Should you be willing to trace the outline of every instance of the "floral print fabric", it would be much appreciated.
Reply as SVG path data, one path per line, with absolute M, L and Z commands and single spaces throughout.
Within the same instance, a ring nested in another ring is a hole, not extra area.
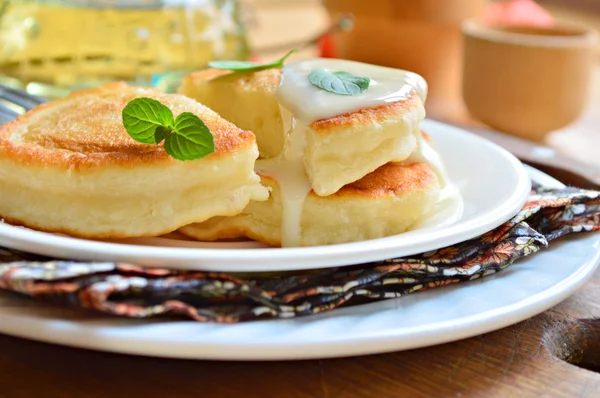
M 477 238 L 452 246 L 408 258 L 397 258 L 361 265 L 296 273 L 275 273 L 245 274 L 181 271 L 150 268 L 120 263 L 89 263 L 47 258 L 0 247 L 0 289 L 19 293 L 27 297 L 63 305 L 81 307 L 109 314 L 139 318 L 168 314 L 187 317 L 196 321 L 230 323 L 263 318 L 286 318 L 323 312 L 342 306 L 356 305 L 373 300 L 395 299 L 416 292 L 484 277 L 503 270 L 521 257 L 529 256 L 549 246 L 553 240 L 568 234 L 600 230 L 600 192 L 572 188 L 548 189 L 536 186 L 520 213 L 501 226 Z

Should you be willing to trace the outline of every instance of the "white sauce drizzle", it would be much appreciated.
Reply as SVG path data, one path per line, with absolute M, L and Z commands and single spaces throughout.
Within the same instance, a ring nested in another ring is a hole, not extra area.
M 458 188 L 450 180 L 440 155 L 432 146 L 428 141 L 423 138 L 421 132 L 417 135 L 419 139 L 417 149 L 402 163 L 406 164 L 410 164 L 418 162 L 423 162 L 427 164 L 432 168 L 438 179 L 441 189 L 436 206 L 427 214 L 412 227 L 414 228 L 437 227 L 437 228 L 453 223 L 461 217 L 463 210 L 463 202 Z
M 440 183 L 442 189 L 448 185 L 448 180 L 446 171 L 440 156 L 438 153 L 423 136 L 420 130 L 417 136 L 417 147 L 403 163 L 408 164 L 423 162 L 428 164 L 432 168 Z
M 421 76 L 411 72 L 345 60 L 323 59 L 313 59 L 288 64 L 284 67 L 281 81 L 277 94 L 280 103 L 292 113 L 297 120 L 303 120 L 307 126 L 316 121 L 367 108 L 372 108 L 407 99 L 415 90 L 424 103 L 427 95 L 427 84 Z M 325 91 L 314 86 L 309 81 L 308 76 L 314 69 L 324 69 L 332 72 L 343 71 L 357 75 L 370 77 L 371 81 L 368 89 L 360 95 L 350 96 L 336 94 Z
M 302 213 L 303 206 L 305 199 L 311 190 L 311 185 L 306 175 L 303 160 L 303 156 L 307 126 L 301 124 L 287 109 L 280 105 L 280 110 L 286 134 L 284 151 L 278 158 L 256 161 L 256 170 L 259 174 L 271 177 L 276 181 L 279 188 L 282 211 L 281 233 L 282 247 L 295 247 L 300 245 Z
M 415 92 L 425 101 L 427 94 L 427 84 L 422 77 L 411 72 L 343 60 L 321 59 L 314 59 L 287 64 L 284 68 L 277 93 L 286 134 L 285 146 L 281 155 L 274 159 L 257 161 L 257 173 L 274 178 L 279 186 L 282 210 L 282 247 L 293 247 L 301 245 L 302 213 L 304 201 L 312 189 L 304 170 L 303 157 L 306 133 L 313 122 L 343 114 L 354 112 L 367 108 L 374 108 L 406 99 Z M 347 96 L 330 93 L 313 86 L 308 79 L 309 72 L 320 68 L 332 71 L 345 71 L 357 75 L 371 77 L 371 82 L 368 90 L 357 96 Z M 411 156 L 411 162 L 425 161 L 433 166 L 441 182 L 446 181 L 443 166 L 436 152 L 421 139 L 416 153 Z

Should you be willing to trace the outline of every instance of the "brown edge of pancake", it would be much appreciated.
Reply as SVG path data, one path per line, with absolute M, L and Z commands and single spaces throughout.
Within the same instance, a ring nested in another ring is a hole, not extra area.
M 410 164 L 404 164 L 401 162 L 390 162 L 380 167 L 359 180 L 344 186 L 334 194 L 325 197 L 316 195 L 312 190 L 309 195 L 320 199 L 334 197 L 360 197 L 371 198 L 376 197 L 381 198 L 386 197 L 395 196 L 408 191 L 419 191 L 427 188 L 437 181 L 437 176 L 431 167 L 427 164 L 423 162 L 418 162 Z M 264 183 L 277 184 L 273 178 L 259 174 Z
M 324 134 L 328 133 L 332 130 L 341 129 L 346 129 L 352 127 L 366 125 L 373 123 L 380 123 L 390 119 L 396 119 L 401 114 L 419 105 L 420 101 L 419 97 L 413 92 L 408 98 L 385 105 L 373 108 L 365 108 L 358 111 L 343 114 L 314 122 L 310 126 L 313 131 Z
M 29 143 L 19 144 L 12 141 L 12 135 L 15 129 L 22 128 L 22 124 L 27 124 L 31 116 L 40 112 L 51 111 L 53 106 L 59 102 L 71 101 L 98 92 L 114 90 L 138 89 L 121 82 L 113 82 L 99 87 L 77 91 L 63 98 L 40 105 L 15 120 L 0 127 L 0 158 L 4 158 L 26 166 L 47 166 L 62 167 L 70 171 L 101 166 L 135 166 L 141 164 L 173 164 L 179 161 L 170 157 L 164 149 L 163 144 L 156 145 L 138 144 L 131 138 L 132 145 L 143 145 L 145 150 L 134 152 L 97 152 L 87 153 L 68 150 L 43 147 L 36 143 Z M 256 138 L 252 132 L 241 129 L 222 118 L 212 116 L 202 118 L 212 131 L 215 141 L 215 152 L 201 160 L 206 160 L 212 157 L 226 156 L 235 151 L 247 148 L 255 144 Z M 90 129 L 99 128 L 102 126 L 90 126 Z M 153 89 L 147 89 L 148 94 L 152 93 Z M 138 97 L 144 97 L 143 91 Z

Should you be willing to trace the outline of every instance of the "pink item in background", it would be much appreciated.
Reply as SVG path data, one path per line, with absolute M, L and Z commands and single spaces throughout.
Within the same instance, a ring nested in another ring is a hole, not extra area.
M 494 24 L 503 24 L 527 26 L 551 26 L 555 22 L 553 16 L 547 11 L 533 0 L 508 0 L 489 4 L 485 10 L 484 19 L 487 23 Z

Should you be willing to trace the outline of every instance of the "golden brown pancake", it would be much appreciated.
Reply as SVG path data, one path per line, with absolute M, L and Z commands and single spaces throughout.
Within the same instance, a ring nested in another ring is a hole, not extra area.
M 302 212 L 300 246 L 326 245 L 374 239 L 398 234 L 406 231 L 434 208 L 440 194 L 440 183 L 433 170 L 425 163 L 418 162 L 409 165 L 401 163 L 388 163 L 358 181 L 345 186 L 334 194 L 326 197 L 319 196 L 312 192 L 307 196 Z M 271 195 L 268 201 L 258 202 L 251 202 L 241 214 L 231 217 L 216 217 L 202 223 L 198 223 L 183 227 L 179 232 L 202 241 L 212 241 L 237 238 L 250 238 L 274 246 L 281 246 L 282 205 L 278 185 L 272 178 L 262 177 L 263 183 L 271 188 Z
M 156 90 L 130 87 L 123 83 L 113 83 L 97 88 L 76 92 L 64 98 L 40 106 L 0 128 L 0 218 L 36 229 L 92 238 L 119 238 L 139 236 L 152 236 L 170 232 L 184 225 L 218 216 L 236 215 L 252 200 L 266 200 L 268 193 L 253 170 L 258 153 L 254 135 L 221 118 L 214 112 L 193 100 L 180 95 L 164 94 Z M 170 108 L 175 116 L 183 112 L 192 112 L 201 118 L 211 130 L 215 141 L 215 152 L 200 160 L 184 162 L 176 160 L 167 155 L 162 145 L 148 145 L 135 142 L 127 133 L 122 124 L 121 113 L 126 104 L 135 97 L 150 97 L 158 100 Z
M 372 109 L 366 109 L 317 121 L 308 126 L 303 157 L 304 166 L 313 190 L 317 195 L 326 196 L 336 192 L 343 186 L 356 181 L 390 161 L 403 161 L 417 148 L 418 125 L 426 117 L 421 97 L 414 93 L 405 99 Z M 207 70 L 194 73 L 183 79 L 180 92 L 201 102 L 241 128 L 255 132 L 261 157 L 269 159 L 280 154 L 284 144 L 285 133 L 282 115 L 276 93 L 281 77 L 281 69 L 270 69 L 252 73 L 233 73 L 216 70 Z

